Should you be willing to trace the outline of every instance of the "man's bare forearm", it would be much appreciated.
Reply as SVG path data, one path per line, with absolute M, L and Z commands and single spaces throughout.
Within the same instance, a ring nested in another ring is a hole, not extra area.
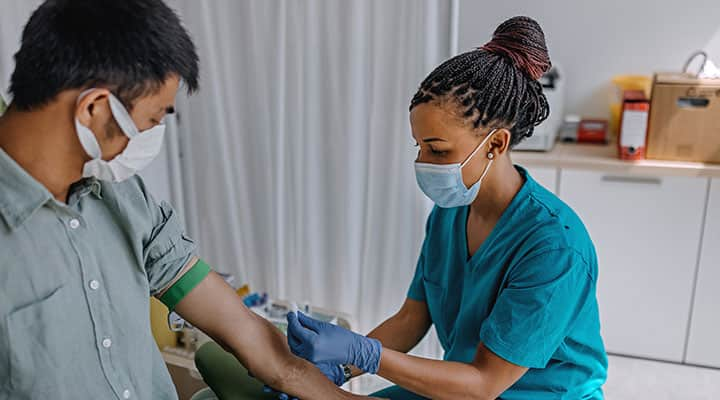
M 240 298 L 216 273 L 211 273 L 177 305 L 176 311 L 191 323 L 206 333 L 230 352 L 258 379 L 275 389 L 302 399 L 346 399 L 358 397 L 339 389 L 311 364 L 292 355 L 287 344 L 286 337 L 269 322 L 246 308 Z
M 245 344 L 240 342 L 249 338 L 234 338 L 229 340 L 228 346 L 236 357 L 245 365 L 252 374 L 262 379 L 264 383 L 279 391 L 284 392 L 303 399 L 346 399 L 355 397 L 332 384 L 320 371 L 311 364 L 292 355 L 288 347 L 286 337 L 274 326 L 263 318 L 253 315 L 254 319 L 252 323 L 258 331 L 254 338 L 256 351 L 249 355 L 243 353 L 240 349 L 245 348 Z M 262 353 L 263 360 L 259 363 L 255 358 L 257 353 Z

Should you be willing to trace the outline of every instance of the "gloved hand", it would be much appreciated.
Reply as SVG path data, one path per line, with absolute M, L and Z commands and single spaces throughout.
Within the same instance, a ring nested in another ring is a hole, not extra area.
M 331 381 L 337 386 L 341 386 L 345 384 L 345 378 L 343 368 L 341 365 L 333 364 L 328 364 L 322 363 L 315 366 Z
M 299 312 L 287 314 L 288 326 L 288 341 L 291 351 L 296 355 L 314 363 L 315 365 L 326 364 L 336 365 L 345 364 L 353 365 L 367 373 L 376 374 L 379 368 L 382 349 L 380 341 L 357 334 L 336 325 L 316 320 Z

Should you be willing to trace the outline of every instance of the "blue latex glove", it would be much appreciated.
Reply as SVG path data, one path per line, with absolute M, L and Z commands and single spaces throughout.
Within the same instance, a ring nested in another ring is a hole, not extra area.
M 277 391 L 269 386 L 265 385 L 263 387 L 263 392 L 266 393 L 275 393 L 278 395 L 278 399 L 281 400 L 300 400 L 294 397 L 290 398 L 291 397 L 287 394 L 282 392 Z
M 277 393 L 278 395 L 278 399 L 281 400 L 297 400 L 299 399 L 293 397 L 292 399 L 285 393 L 279 392 L 273 389 L 266 385 L 262 388 L 265 393 Z
M 342 386 L 346 382 L 343 369 L 341 365 L 333 364 L 317 364 L 316 367 L 331 381 L 338 386 Z
M 336 365 L 345 364 L 353 365 L 367 373 L 376 374 L 379 368 L 382 349 L 380 341 L 357 334 L 336 325 L 316 320 L 301 313 L 289 313 L 287 317 L 288 325 L 288 342 L 292 353 L 317 365 L 324 364 Z

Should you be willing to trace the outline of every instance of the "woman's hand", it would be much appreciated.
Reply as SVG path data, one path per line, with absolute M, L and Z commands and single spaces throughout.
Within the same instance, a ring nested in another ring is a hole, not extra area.
M 366 372 L 376 374 L 379 368 L 382 346 L 379 340 L 365 337 L 352 332 L 341 327 L 314 319 L 299 312 L 288 314 L 288 341 L 291 351 L 297 356 L 304 358 L 319 367 L 323 365 L 335 365 L 346 364 L 353 365 Z
M 345 375 L 343 371 L 343 366 L 336 364 L 316 364 L 316 367 L 331 381 L 338 386 L 343 386 L 346 382 Z

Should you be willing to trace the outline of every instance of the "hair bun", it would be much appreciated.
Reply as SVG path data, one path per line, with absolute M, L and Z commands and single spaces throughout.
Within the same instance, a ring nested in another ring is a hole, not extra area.
M 539 24 L 533 19 L 525 16 L 518 16 L 509 19 L 502 23 L 494 32 L 492 40 L 480 48 L 490 52 L 500 55 L 512 60 L 514 64 L 534 80 L 539 80 L 551 66 L 543 31 Z

